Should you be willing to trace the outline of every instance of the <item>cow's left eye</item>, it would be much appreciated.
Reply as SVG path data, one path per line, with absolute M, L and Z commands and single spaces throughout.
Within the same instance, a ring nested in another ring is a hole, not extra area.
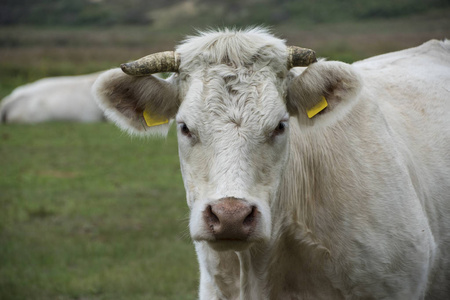
M 191 133 L 189 129 L 185 123 L 181 123 L 179 124 L 181 133 L 186 136 L 190 137 L 191 135 Z
M 274 137 L 275 136 L 283 134 L 285 131 L 287 124 L 285 121 L 280 121 L 280 122 L 273 132 Z

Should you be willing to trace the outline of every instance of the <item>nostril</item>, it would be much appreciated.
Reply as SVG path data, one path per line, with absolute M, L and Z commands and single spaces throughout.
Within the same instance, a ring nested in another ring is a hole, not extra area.
M 255 206 L 252 206 L 251 208 L 251 212 L 246 216 L 243 222 L 244 225 L 249 226 L 253 224 L 256 216 L 257 210 Z
M 205 216 L 208 224 L 211 225 L 216 225 L 220 224 L 220 220 L 219 219 L 216 215 L 212 210 L 212 206 L 210 205 L 209 204 L 205 211 Z

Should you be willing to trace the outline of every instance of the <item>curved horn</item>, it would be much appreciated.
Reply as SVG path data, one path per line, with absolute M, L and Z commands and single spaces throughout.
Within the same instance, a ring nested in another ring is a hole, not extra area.
M 132 62 L 122 64 L 121 67 L 122 71 L 127 74 L 133 76 L 147 76 L 155 73 L 168 72 L 178 72 L 179 67 L 180 63 L 180 56 L 176 52 L 172 51 L 166 51 L 152 54 L 144 57 Z
M 287 48 L 288 52 L 288 56 L 287 65 L 288 69 L 290 69 L 294 67 L 304 67 L 309 65 L 312 63 L 317 62 L 317 61 L 314 50 L 293 46 L 290 46 Z

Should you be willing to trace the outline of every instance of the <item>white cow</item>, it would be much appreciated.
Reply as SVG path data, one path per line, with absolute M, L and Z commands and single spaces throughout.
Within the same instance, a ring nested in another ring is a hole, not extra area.
M 2 123 L 35 123 L 47 121 L 66 121 L 89 122 L 100 121 L 104 119 L 103 111 L 97 105 L 91 92 L 92 86 L 100 73 L 88 74 L 90 75 L 57 77 L 45 78 L 37 81 L 17 88 L 9 95 L 2 100 L 0 107 L 0 115 Z
M 177 123 L 180 162 L 190 210 L 190 232 L 197 251 L 201 274 L 199 295 L 203 299 L 449 299 L 450 288 L 450 42 L 430 41 L 419 47 L 373 58 L 350 65 L 341 62 L 323 61 L 313 63 L 305 69 L 289 68 L 314 62 L 313 51 L 290 47 L 261 28 L 241 31 L 226 30 L 208 32 L 189 38 L 173 52 L 158 53 L 134 62 L 104 73 L 93 86 L 99 104 L 118 126 L 132 133 L 145 135 L 166 132 L 172 118 Z M 165 81 L 148 75 L 160 71 L 177 72 Z

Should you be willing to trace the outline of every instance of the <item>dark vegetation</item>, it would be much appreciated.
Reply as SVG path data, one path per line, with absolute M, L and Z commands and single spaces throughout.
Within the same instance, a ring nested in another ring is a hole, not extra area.
M 312 1 L 278 0 L 245 1 L 235 0 L 228 1 L 212 0 L 130 0 L 126 1 L 114 0 L 3 0 L 0 6 L 0 25 L 15 25 L 20 24 L 53 26 L 94 25 L 108 26 L 113 25 L 151 25 L 158 16 L 150 14 L 151 12 L 179 6 L 189 2 L 195 7 L 195 12 L 189 12 L 172 21 L 173 24 L 184 22 L 194 23 L 199 26 L 212 24 L 219 20 L 225 25 L 240 25 L 265 23 L 278 24 L 288 21 L 306 23 L 327 23 L 345 20 L 357 21 L 371 19 L 381 19 L 402 17 L 417 13 L 421 13 L 433 9 L 446 7 L 450 5 L 447 0 L 379 0 L 375 1 L 343 0 L 339 1 L 331 0 Z M 196 21 L 192 20 L 192 14 L 201 17 Z

